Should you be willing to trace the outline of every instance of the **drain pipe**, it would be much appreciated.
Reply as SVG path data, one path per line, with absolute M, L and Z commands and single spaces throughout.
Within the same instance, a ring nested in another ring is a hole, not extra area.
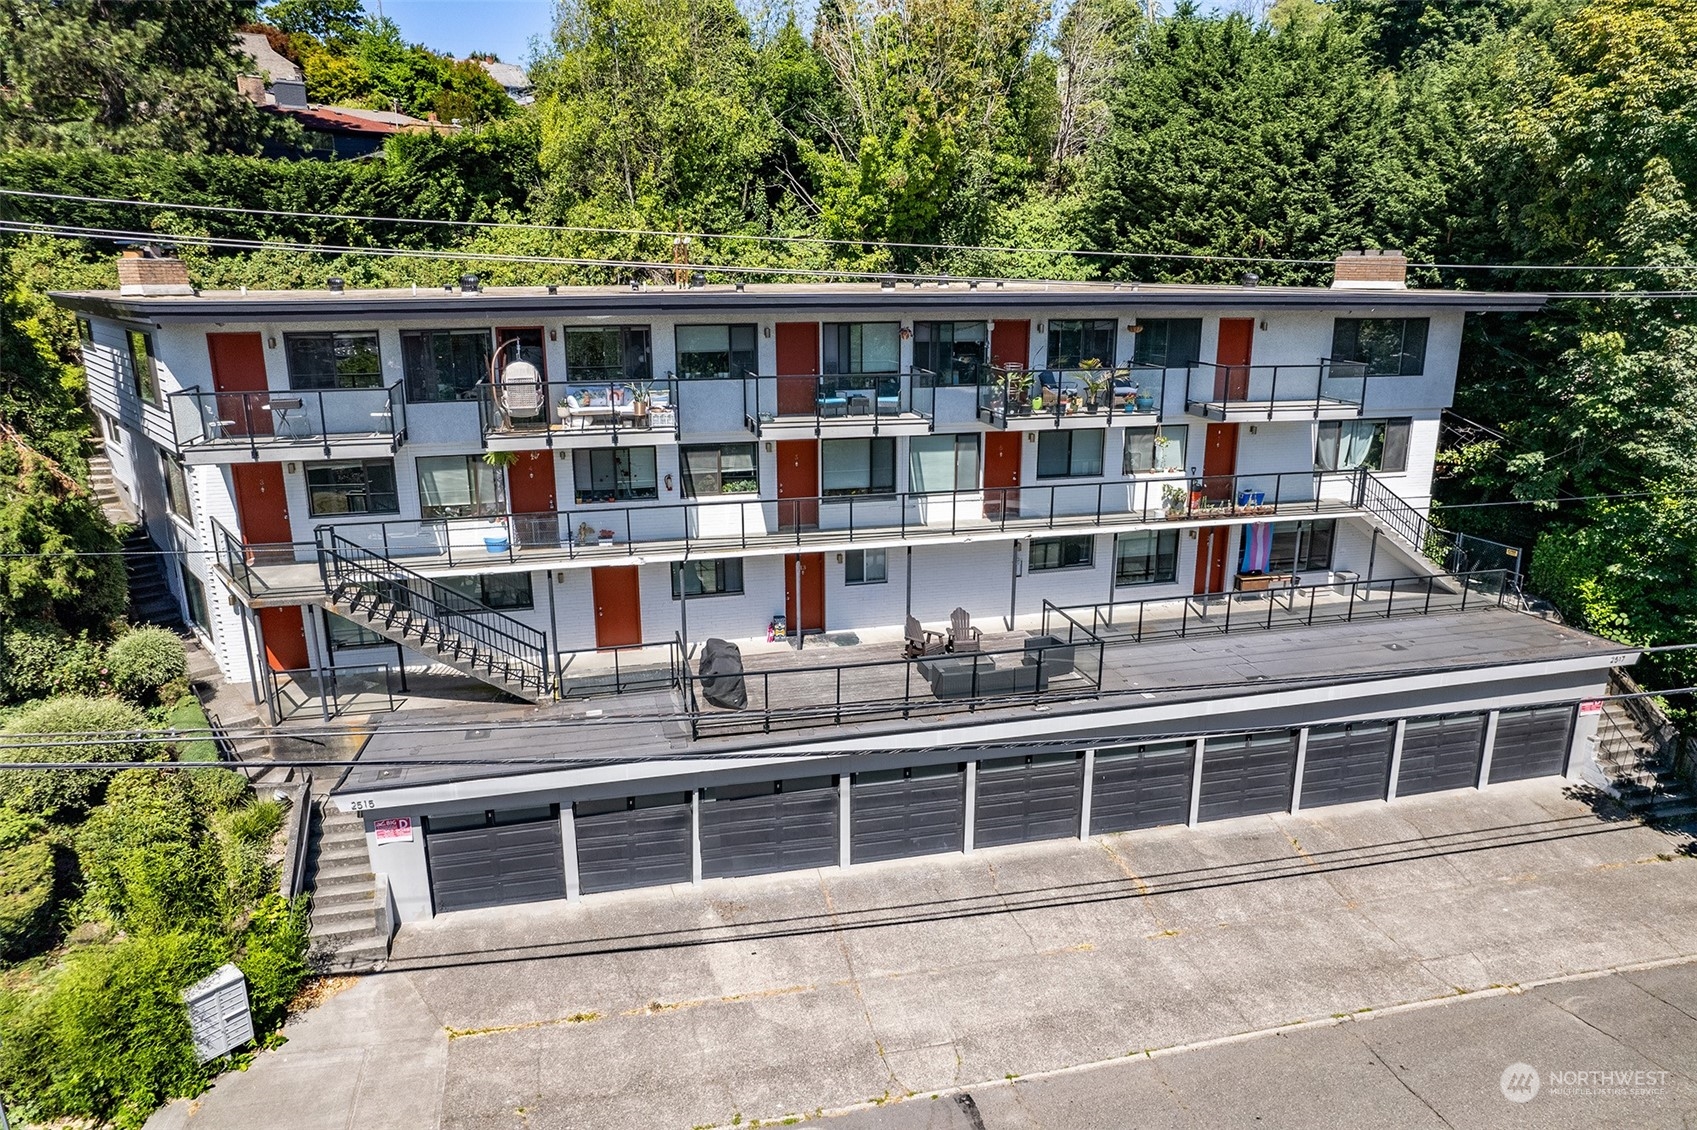
M 1366 576 L 1366 582 L 1370 587 L 1373 577 L 1373 573 L 1375 565 L 1377 544 L 1381 531 L 1376 525 L 1373 530 L 1370 546 L 1369 561 Z
M 1012 552 L 1010 584 L 1010 603 L 1009 612 L 1006 622 L 1006 629 L 1010 632 L 1014 630 L 1014 625 L 1017 609 L 1017 584 L 1020 573 L 1021 555 L 1021 543 L 1017 538 L 1012 544 Z

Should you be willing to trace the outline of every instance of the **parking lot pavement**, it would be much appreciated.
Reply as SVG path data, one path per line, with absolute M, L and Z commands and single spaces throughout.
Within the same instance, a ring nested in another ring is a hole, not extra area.
M 693 1127 L 812 1117 L 874 1103 L 895 1128 L 929 1108 L 967 1114 L 955 1099 L 925 1096 L 966 1088 L 988 1127 L 1067 1124 L 1066 1107 L 1109 1097 L 1109 1111 L 1148 1108 L 1140 1123 L 1233 1122 L 1239 1110 L 1206 1082 L 1209 1057 L 1268 1055 L 1265 1106 L 1275 1124 L 1309 1095 L 1366 1093 L 1374 1117 L 1401 1125 L 1481 1117 L 1474 1059 L 1443 1059 L 1448 1034 L 1419 1028 L 1441 1013 L 1485 1016 L 1477 1040 L 1527 1008 L 1555 1010 L 1552 990 L 1408 1012 L 1400 1019 L 1285 1035 L 1148 1060 L 1143 1053 L 1576 974 L 1697 956 L 1697 885 L 1686 838 L 1599 814 L 1552 781 L 1426 798 L 905 861 L 454 914 L 402 928 L 391 965 L 290 1027 L 315 1033 L 312 1063 L 289 1044 L 203 1095 L 193 1114 L 161 1115 L 157 1126 L 306 1126 L 283 1116 L 297 1087 L 341 1088 L 351 1112 L 407 1103 L 427 1126 L 426 1097 L 445 1128 Z M 1610 1038 L 1650 1058 L 1650 1036 L 1600 1025 L 1583 1040 Z M 1548 1043 L 1578 1071 L 1608 1045 Z M 1044 1121 L 999 1114 L 995 1103 L 1060 1104 Z M 404 1073 L 382 1069 L 396 1047 L 418 1048 Z M 339 1064 L 357 1077 L 318 1085 L 312 1072 Z M 1114 1098 L 1121 1076 L 1086 1066 L 1118 1061 L 1131 1099 Z M 1387 1043 L 1400 1032 L 1414 1032 L 1407 1057 Z M 1161 1097 L 1175 1088 L 1196 1091 L 1189 1107 Z M 1690 1036 L 1669 1013 L 1666 1038 Z M 262 1118 L 270 1094 L 279 1118 Z

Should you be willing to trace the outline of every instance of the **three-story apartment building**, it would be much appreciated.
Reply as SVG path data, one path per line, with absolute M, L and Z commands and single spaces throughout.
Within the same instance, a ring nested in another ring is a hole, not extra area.
M 443 665 L 546 708 L 543 734 L 454 730 L 446 740 L 373 741 L 365 757 L 424 761 L 355 771 L 346 803 L 371 815 L 373 857 L 403 919 L 457 907 L 1102 831 L 1580 772 L 1591 731 L 1578 703 L 1599 691 L 1616 649 L 1519 612 L 1513 549 L 1460 547 L 1426 522 L 1440 418 L 1453 393 L 1465 314 L 1537 310 L 1540 296 L 1408 289 L 1398 254 L 1345 256 L 1332 288 L 990 282 L 485 288 L 473 277 L 445 289 L 196 294 L 176 261 L 128 258 L 121 292 L 56 295 L 81 314 L 89 388 L 116 477 L 160 545 L 179 551 L 173 585 L 224 674 L 275 709 L 291 686 L 331 699 L 338 672 Z M 703 668 L 707 639 L 739 641 L 745 666 Z M 441 761 L 533 753 L 528 771 Z

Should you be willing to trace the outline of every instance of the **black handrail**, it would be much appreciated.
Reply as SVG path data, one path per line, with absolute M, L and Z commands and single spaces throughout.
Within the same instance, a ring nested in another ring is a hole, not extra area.
M 1352 407 L 1356 416 L 1364 414 L 1368 372 L 1362 363 L 1323 358 L 1312 364 L 1254 365 L 1227 365 L 1197 360 L 1186 369 L 1186 412 L 1205 415 L 1211 410 L 1221 413 L 1237 408 L 1265 408 L 1266 419 L 1274 419 L 1278 411 L 1305 407 L 1316 420 L 1324 408 L 1340 406 Z M 1246 391 L 1241 395 L 1232 395 L 1231 382 L 1241 378 Z M 1352 397 L 1348 388 L 1336 388 L 1339 382 L 1358 382 L 1358 389 Z M 1200 374 L 1207 383 L 1199 390 L 1196 379 Z M 1334 382 L 1332 394 L 1328 394 L 1328 382 Z
M 404 444 L 406 436 L 403 385 L 400 380 L 389 385 L 353 388 L 208 391 L 196 387 L 170 393 L 173 435 L 177 448 L 246 448 L 253 459 L 258 459 L 261 448 L 277 443 L 319 441 L 326 458 L 333 454 L 331 439 L 368 435 L 389 437 L 391 452 Z M 191 434 L 188 424 L 174 408 L 177 403 L 190 404 L 194 423 Z M 353 404 L 351 414 L 335 421 L 337 407 Z M 356 398 L 364 398 L 376 409 L 362 412 Z
M 298 550 L 309 550 L 316 556 L 318 542 L 256 543 L 245 543 L 215 518 L 211 520 L 215 559 L 234 583 L 250 597 L 259 595 L 270 586 L 256 569 L 256 565 L 280 563 L 299 563 Z M 264 558 L 276 558 L 269 561 Z
M 765 427 L 779 423 L 811 422 L 815 436 L 822 435 L 829 421 L 869 421 L 875 435 L 885 422 L 911 415 L 929 421 L 930 415 L 919 410 L 914 399 L 915 370 L 901 371 L 804 375 L 745 374 L 744 381 L 745 426 L 756 436 L 763 436 Z M 804 382 L 811 382 L 810 391 L 806 393 L 807 410 L 800 410 L 792 405 L 787 411 L 784 403 L 786 385 L 800 390 Z M 894 382 L 895 395 L 884 391 Z M 750 408 L 750 389 L 754 396 Z
M 481 382 L 475 390 L 483 436 L 542 436 L 547 447 L 553 447 L 556 437 L 577 434 L 611 434 L 616 445 L 621 434 L 669 432 L 676 438 L 682 434 L 682 416 L 678 380 L 669 374 L 661 379 L 613 379 L 593 378 L 546 381 L 530 385 Z M 663 414 L 668 422 L 657 426 L 655 420 Z
M 1425 513 L 1412 506 L 1370 472 L 1362 471 L 1355 501 L 1357 507 L 1374 516 L 1394 535 L 1420 554 L 1452 572 L 1466 572 L 1457 566 L 1469 564 L 1474 554 L 1467 547 L 1469 543 L 1486 548 L 1506 562 L 1513 562 L 1517 567 L 1511 571 L 1517 575 L 1521 550 L 1517 547 L 1472 535 L 1466 535 L 1440 527 Z
M 997 428 L 1029 426 L 1035 420 L 1051 419 L 1057 429 L 1065 417 L 1098 417 L 1107 422 L 1117 415 L 1157 419 L 1165 406 L 1167 369 L 1155 366 L 1137 364 L 1117 367 L 1085 368 L 993 366 L 990 379 L 978 385 L 978 417 Z M 1088 386 L 1093 383 L 1102 386 L 1094 392 Z M 1144 390 L 1153 383 L 1155 390 L 1147 394 Z M 1117 391 L 1131 388 L 1129 396 Z
M 681 635 L 675 632 L 672 639 L 609 647 L 595 646 L 557 651 L 555 655 L 561 698 L 568 697 L 566 682 L 570 668 L 577 656 L 611 654 L 613 683 L 610 688 L 602 686 L 588 693 L 611 691 L 615 693 L 654 682 L 651 678 L 642 678 L 643 675 L 655 675 L 661 668 L 651 667 L 638 668 L 632 671 L 627 668 L 622 657 L 625 652 L 658 648 L 665 648 L 667 655 L 665 670 L 667 686 L 677 686 L 679 679 Z M 605 674 L 598 672 L 583 677 L 590 679 L 600 678 Z

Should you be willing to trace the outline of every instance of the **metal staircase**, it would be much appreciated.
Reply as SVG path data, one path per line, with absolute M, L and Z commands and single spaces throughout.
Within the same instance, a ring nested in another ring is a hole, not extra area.
M 550 696 L 552 681 L 544 633 L 403 566 L 376 551 L 325 530 L 320 534 L 319 559 L 325 594 L 324 604 L 329 610 L 403 646 L 434 656 L 439 662 L 527 701 L 538 702 Z
M 1513 546 L 1448 530 L 1438 526 L 1422 511 L 1410 505 L 1370 472 L 1362 471 L 1356 487 L 1355 507 L 1365 512 L 1377 527 L 1403 549 L 1414 566 L 1433 576 L 1457 575 L 1498 569 L 1518 577 L 1520 550 Z

